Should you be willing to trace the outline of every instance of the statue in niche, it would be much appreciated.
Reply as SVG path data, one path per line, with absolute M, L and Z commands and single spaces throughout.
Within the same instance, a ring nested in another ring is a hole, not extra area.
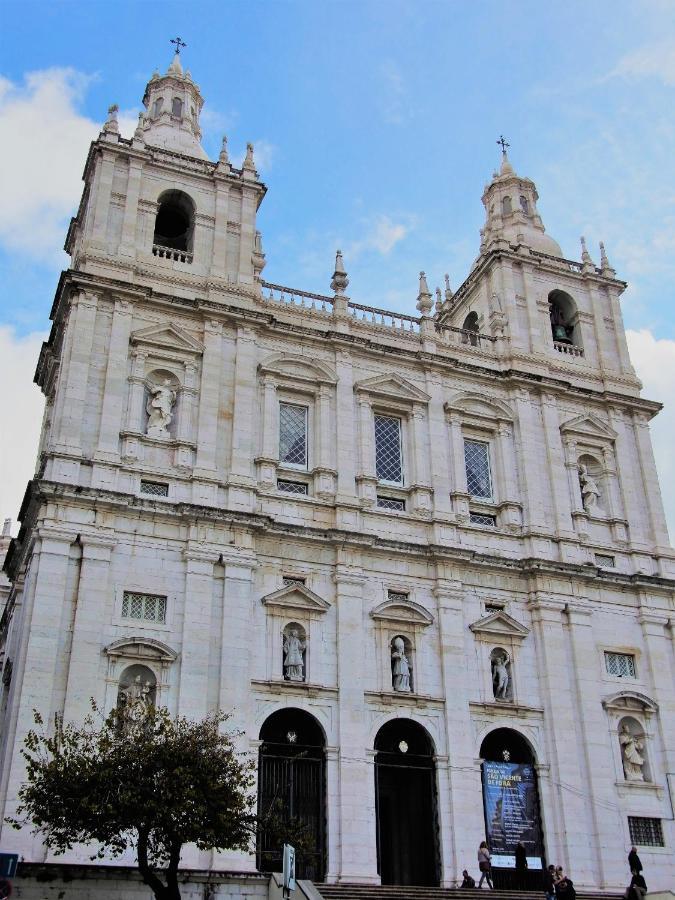
M 162 385 L 150 386 L 149 391 L 150 395 L 146 407 L 148 415 L 147 436 L 162 439 L 170 438 L 168 427 L 173 418 L 172 410 L 176 400 L 176 393 L 171 387 L 171 382 L 166 378 Z
M 509 699 L 510 674 L 508 669 L 509 657 L 505 650 L 492 655 L 491 660 L 493 692 L 495 700 L 505 700 Z
M 405 645 L 404 640 L 400 637 L 395 637 L 392 643 L 391 660 L 392 658 L 392 684 L 394 691 L 403 692 L 411 692 L 410 679 L 410 668 L 408 660 L 405 654 Z
M 304 671 L 304 663 L 303 654 L 306 648 L 306 641 L 301 640 L 297 629 L 292 628 L 288 634 L 284 636 L 283 651 L 284 649 L 284 673 L 286 680 L 297 682 L 302 682 L 305 680 Z
M 151 705 L 151 694 L 153 686 L 149 680 L 142 682 L 139 673 L 131 683 L 125 686 L 121 686 L 119 694 L 119 706 L 122 718 L 125 726 L 131 726 L 138 725 L 146 717 Z
M 588 473 L 587 465 L 580 464 L 578 468 L 581 493 L 584 510 L 589 513 L 600 511 L 599 503 L 600 495 L 600 491 L 594 479 Z
M 645 781 L 643 769 L 646 760 L 642 754 L 644 747 L 644 743 L 636 735 L 632 733 L 628 725 L 624 722 L 621 727 L 619 735 L 619 741 L 621 746 L 623 767 L 626 781 Z

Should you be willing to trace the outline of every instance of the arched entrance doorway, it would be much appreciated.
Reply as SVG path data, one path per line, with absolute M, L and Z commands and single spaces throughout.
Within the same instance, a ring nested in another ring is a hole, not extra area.
M 325 740 L 323 732 L 316 719 L 302 710 L 289 708 L 274 713 L 263 724 L 259 737 L 262 742 L 259 752 L 258 785 L 258 811 L 261 818 L 270 815 L 283 823 L 302 826 L 306 831 L 310 848 L 296 856 L 296 874 L 298 878 L 323 881 L 325 873 L 325 818 Z M 267 872 L 282 870 L 282 843 L 278 835 L 263 831 L 258 837 L 257 850 L 257 869 Z
M 528 742 L 517 732 L 506 728 L 499 728 L 489 733 L 482 742 L 480 753 L 482 760 L 482 783 L 486 836 L 491 854 L 495 887 L 519 890 L 542 890 L 542 871 L 545 861 L 538 788 L 534 754 Z M 515 869 L 515 853 L 519 841 L 524 846 L 529 867 L 524 871 Z
M 382 884 L 401 885 L 439 885 L 438 865 L 439 861 L 434 750 L 430 737 L 423 727 L 410 719 L 396 719 L 385 724 L 379 731 L 375 740 L 375 766 L 378 868 Z

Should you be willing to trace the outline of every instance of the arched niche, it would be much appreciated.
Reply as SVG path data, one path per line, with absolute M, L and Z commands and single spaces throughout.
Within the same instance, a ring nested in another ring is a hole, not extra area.
M 260 744 L 258 766 L 258 813 L 262 820 L 269 818 L 282 822 L 295 823 L 306 829 L 307 848 L 296 855 L 296 874 L 298 878 L 323 881 L 326 868 L 326 844 L 325 735 L 318 721 L 304 710 L 290 707 L 272 713 L 264 722 L 259 733 Z M 264 872 L 281 871 L 283 852 L 277 829 L 265 829 L 264 825 L 257 838 L 256 856 L 257 868 Z
M 143 408 L 143 419 L 141 425 L 143 431 L 147 436 L 162 439 L 174 438 L 177 430 L 177 419 L 179 407 L 181 382 L 175 373 L 166 369 L 157 367 L 148 372 L 145 381 L 145 390 Z
M 152 700 L 155 705 L 167 705 L 170 671 L 177 658 L 177 653 L 161 641 L 143 636 L 134 636 L 117 640 L 106 647 L 104 653 L 108 660 L 106 703 L 106 709 L 109 710 L 118 705 L 120 685 L 130 675 L 141 675 L 143 684 L 149 679 L 153 685 Z
M 628 782 L 632 783 L 653 782 L 652 774 L 648 756 L 648 740 L 644 726 L 633 716 L 628 715 L 621 718 L 618 723 L 617 735 L 618 739 L 624 778 Z
M 306 675 L 307 669 L 306 665 L 307 635 L 304 627 L 297 622 L 290 622 L 283 627 L 282 638 L 283 664 L 283 680 L 300 683 L 306 681 Z
M 606 510 L 607 489 L 604 464 L 597 457 L 585 451 L 578 457 L 577 464 L 579 479 L 579 486 L 584 510 L 589 514 L 603 515 Z
M 391 661 L 391 677 L 392 689 L 397 692 L 406 693 L 414 692 L 413 644 L 408 637 L 402 634 L 397 634 L 391 640 L 390 645 Z
M 120 675 L 117 696 L 117 708 L 122 722 L 131 725 L 139 723 L 143 719 L 150 708 L 156 706 L 157 694 L 157 679 L 153 670 L 146 665 L 135 663 L 123 669 Z
M 494 700 L 505 702 L 509 702 L 513 701 L 513 688 L 512 665 L 511 654 L 503 647 L 499 646 L 492 649 L 490 653 L 490 662 L 493 694 Z
M 158 207 L 154 227 L 153 244 L 162 247 L 192 254 L 195 216 L 195 205 L 191 197 L 183 191 L 173 189 L 163 192 L 158 199 Z

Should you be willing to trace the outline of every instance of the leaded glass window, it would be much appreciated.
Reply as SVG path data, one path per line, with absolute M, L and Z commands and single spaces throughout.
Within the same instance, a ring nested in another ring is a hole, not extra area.
M 123 595 L 122 610 L 122 618 L 126 618 L 161 623 L 166 623 L 166 606 L 167 600 L 166 596 L 125 591 Z
M 376 505 L 379 508 L 397 511 L 405 511 L 405 501 L 402 499 L 380 496 L 378 494 Z
M 168 497 L 168 493 L 169 487 L 167 483 L 155 482 L 156 481 L 141 480 L 140 486 L 141 488 L 141 493 L 148 495 Z
M 282 464 L 299 468 L 307 468 L 307 407 L 288 403 L 281 402 L 279 412 L 279 457 Z
M 309 492 L 307 483 L 297 482 L 279 479 L 277 481 L 277 490 L 287 493 L 303 496 L 308 496 Z
M 635 661 L 635 657 L 631 654 L 612 652 L 605 652 L 605 659 L 606 669 L 609 674 L 620 677 L 636 678 Z
M 471 440 L 464 440 L 464 447 L 465 463 L 468 493 L 473 497 L 482 498 L 492 498 L 492 490 L 489 459 L 489 447 L 487 443 Z
M 664 841 L 662 825 L 662 820 L 655 818 L 629 816 L 628 820 L 631 842 L 636 845 L 647 846 L 655 846 L 660 847 L 664 846 Z
M 470 522 L 473 524 L 481 525 L 489 527 L 496 527 L 496 517 L 494 516 L 470 512 Z
M 376 454 L 376 474 L 379 481 L 397 484 L 403 484 L 401 436 L 401 419 L 392 417 L 379 415 L 375 415 L 374 419 Z

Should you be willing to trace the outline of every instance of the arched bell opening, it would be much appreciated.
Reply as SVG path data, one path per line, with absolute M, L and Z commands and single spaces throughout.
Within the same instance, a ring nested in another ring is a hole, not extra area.
M 258 813 L 262 820 L 268 819 L 270 827 L 259 832 L 257 843 L 257 868 L 264 872 L 282 872 L 283 838 L 284 829 L 301 829 L 309 848 L 296 854 L 296 877 L 320 882 L 324 880 L 326 868 L 326 820 L 325 737 L 320 725 L 314 717 L 300 709 L 288 708 L 274 713 L 265 720 L 260 732 L 260 741 L 258 775 Z
M 515 730 L 500 727 L 489 733 L 482 742 L 480 752 L 482 760 L 482 788 L 486 838 L 491 855 L 493 881 L 496 888 L 516 890 L 542 890 L 542 878 L 545 861 L 543 832 L 541 818 L 535 754 L 527 740 Z M 517 848 L 519 843 L 524 847 L 527 869 L 516 869 Z
M 382 884 L 401 885 L 437 886 L 439 882 L 439 866 L 440 858 L 437 807 L 436 774 L 433 743 L 427 731 L 419 724 L 409 719 L 395 719 L 382 726 L 375 739 L 375 772 L 378 868 Z
M 554 343 L 570 345 L 583 349 L 577 305 L 571 296 L 562 290 L 557 289 L 550 292 L 548 297 L 550 324 Z
M 159 199 L 153 239 L 153 244 L 162 247 L 188 253 L 192 252 L 195 209 L 192 199 L 182 191 L 174 190 L 164 191 Z

